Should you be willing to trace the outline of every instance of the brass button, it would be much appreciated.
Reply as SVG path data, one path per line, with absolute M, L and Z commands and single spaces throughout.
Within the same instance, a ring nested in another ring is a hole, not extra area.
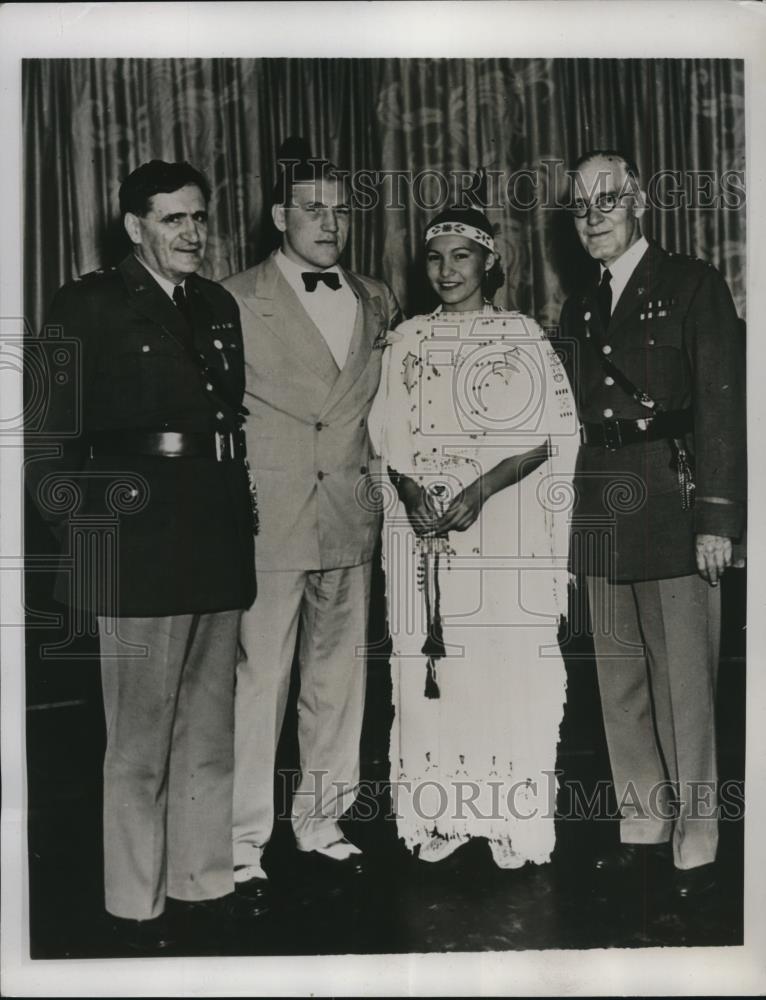
M 610 408 L 606 408 L 603 412 L 603 416 L 608 419 L 608 418 L 612 418 L 614 415 L 614 411 Z
M 317 431 L 321 431 L 325 425 L 320 421 L 315 424 L 315 428 Z
M 604 381 L 606 386 L 613 386 L 614 384 L 614 380 L 611 376 L 607 376 Z
M 317 479 L 321 481 L 324 477 L 324 473 L 321 470 L 317 472 Z
M 607 355 L 611 354 L 612 350 L 611 346 L 607 345 L 606 345 L 602 347 L 602 353 L 606 355 Z

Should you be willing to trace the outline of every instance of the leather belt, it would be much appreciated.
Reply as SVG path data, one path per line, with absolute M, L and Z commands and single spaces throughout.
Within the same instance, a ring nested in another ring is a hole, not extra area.
M 637 419 L 612 419 L 597 423 L 585 423 L 581 426 L 580 433 L 582 443 L 587 446 L 599 447 L 616 450 L 624 446 L 640 442 L 679 437 L 693 430 L 693 414 L 691 408 L 683 410 L 662 412 L 650 417 Z
M 201 457 L 221 462 L 246 458 L 245 434 L 239 429 L 233 432 L 187 433 L 167 431 L 158 432 L 146 431 L 126 431 L 118 430 L 93 433 L 88 440 L 91 458 L 95 455 L 140 455 L 169 458 L 186 457 Z

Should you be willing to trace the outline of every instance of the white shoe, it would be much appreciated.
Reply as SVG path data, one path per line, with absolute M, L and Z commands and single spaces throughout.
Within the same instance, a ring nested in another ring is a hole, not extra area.
M 363 851 L 344 837 L 334 842 L 321 848 L 314 848 L 313 851 L 335 861 L 344 861 L 355 855 L 361 855 Z
M 435 834 L 424 844 L 419 847 L 418 860 L 429 862 L 438 862 L 447 858 L 466 842 L 467 838 L 463 837 L 455 837 L 449 838 Z
M 235 865 L 234 870 L 234 880 L 235 884 L 247 882 L 254 878 L 266 880 L 268 877 L 262 866 L 262 849 L 258 848 L 251 852 L 251 859 L 249 863 L 241 865 Z
M 505 838 L 499 841 L 495 840 L 489 842 L 492 857 L 496 865 L 502 869 L 516 869 L 522 867 L 525 863 L 525 859 L 512 850 L 510 838 Z

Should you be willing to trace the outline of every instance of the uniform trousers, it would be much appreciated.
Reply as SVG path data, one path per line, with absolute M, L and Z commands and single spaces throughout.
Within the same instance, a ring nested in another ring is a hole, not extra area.
M 147 920 L 163 913 L 166 895 L 186 902 L 217 898 L 233 891 L 231 836 L 233 765 L 233 702 L 240 611 L 152 618 L 98 618 L 101 648 L 101 668 L 107 739 L 104 767 L 104 860 L 106 909 L 117 917 Z
M 300 665 L 300 691 L 298 699 L 298 732 L 301 774 L 292 805 L 292 824 L 298 848 L 308 851 L 327 846 L 342 837 L 337 821 L 356 798 L 359 775 L 359 750 L 366 680 L 366 641 L 371 563 L 322 571 L 258 571 L 258 601 L 243 615 L 241 627 L 241 658 L 237 671 L 235 719 L 234 865 L 254 864 L 271 835 L 274 819 L 274 787 L 276 750 L 283 722 L 297 640 Z M 279 801 L 284 801 L 285 783 L 279 782 Z
M 714 861 L 718 842 L 715 700 L 720 638 L 720 593 L 696 574 L 677 578 L 613 584 L 601 577 L 588 577 L 591 618 L 604 723 L 616 795 L 621 808 L 621 842 L 647 844 L 671 841 L 675 867 L 685 870 Z

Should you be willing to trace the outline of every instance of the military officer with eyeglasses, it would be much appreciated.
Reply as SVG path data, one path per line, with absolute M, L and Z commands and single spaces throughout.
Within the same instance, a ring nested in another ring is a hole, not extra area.
M 572 558 L 575 569 L 586 577 L 606 738 L 620 814 L 620 846 L 594 859 L 597 872 L 628 877 L 659 871 L 672 859 L 675 892 L 684 899 L 713 889 L 717 845 L 715 701 L 720 632 L 720 579 L 734 562 L 733 545 L 744 531 L 746 495 L 744 354 L 740 322 L 725 280 L 710 263 L 665 251 L 641 233 L 646 201 L 635 164 L 619 150 L 595 150 L 582 155 L 572 172 L 571 212 L 580 242 L 599 267 L 596 282 L 566 300 L 559 323 L 563 340 L 574 343 L 572 375 L 582 429 L 575 484 L 577 497 L 573 520 Z

